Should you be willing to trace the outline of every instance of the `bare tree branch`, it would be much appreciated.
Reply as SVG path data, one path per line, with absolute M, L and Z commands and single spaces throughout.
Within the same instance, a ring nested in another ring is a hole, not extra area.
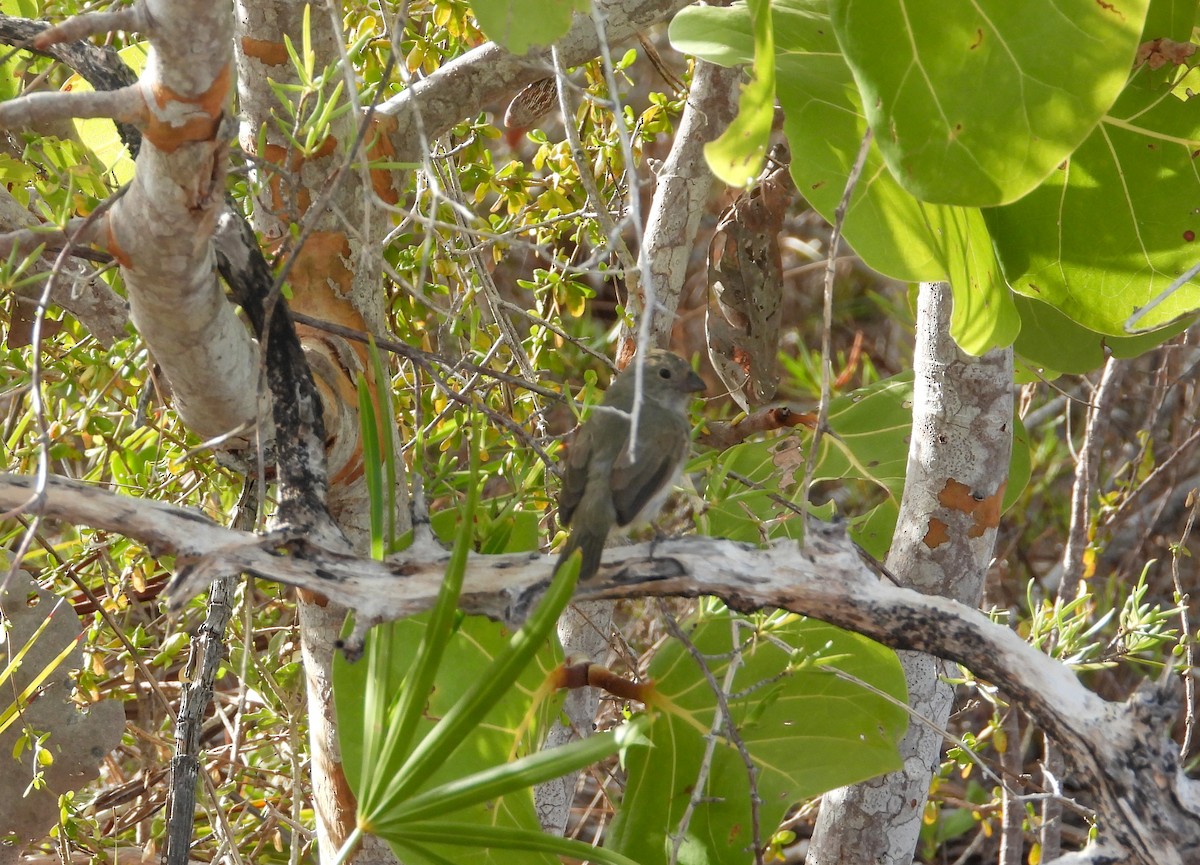
M 93 103 L 102 102 L 114 118 L 139 117 L 144 135 L 134 179 L 123 198 L 109 211 L 93 233 L 123 268 L 132 321 L 170 381 L 178 410 L 185 423 L 204 439 L 253 423 L 258 416 L 256 347 L 217 283 L 211 237 L 215 220 L 224 208 L 224 180 L 228 141 L 221 127 L 232 84 L 232 11 L 223 5 L 190 0 L 157 6 L 155 15 L 119 19 L 125 22 L 141 22 L 153 49 L 151 60 L 137 84 L 107 93 L 86 94 Z M 43 94 L 32 94 L 4 103 L 3 112 L 36 113 Z M 71 38 L 80 31 L 70 22 L 59 31 Z M 92 20 L 101 26 L 113 26 L 112 17 Z M 86 107 L 73 101 L 73 111 Z M 42 37 L 47 47 L 54 40 Z
M 1200 783 L 1183 774 L 1175 745 L 1166 735 L 1175 708 L 1157 687 L 1144 688 L 1123 704 L 1108 702 L 1086 689 L 1069 668 L 1025 643 L 1017 634 L 963 603 L 880 582 L 838 525 L 814 524 L 804 549 L 787 540 L 759 550 L 749 545 L 703 537 L 611 549 L 597 581 L 581 590 L 580 598 L 716 595 L 738 610 L 778 607 L 813 616 L 896 647 L 930 653 L 962 664 L 1021 702 L 1032 718 L 1054 735 L 1077 769 L 1079 779 L 1094 795 L 1106 846 L 1063 861 L 1185 865 L 1200 846 Z M 206 585 L 214 575 L 245 572 L 315 591 L 356 612 L 360 624 L 395 619 L 429 608 L 438 590 L 449 553 L 425 541 L 387 563 L 329 552 L 282 531 L 263 537 L 227 530 L 193 511 L 166 504 L 120 496 L 56 477 L 47 484 L 41 507 L 44 516 L 116 531 L 145 543 L 155 554 L 174 554 L 179 572 L 172 590 L 177 599 Z M 512 619 L 527 610 L 550 574 L 551 558 L 537 553 L 472 557 L 460 606 L 468 612 Z M 28 510 L 32 479 L 0 474 L 0 508 Z M 350 643 L 353 651 L 368 625 L 361 625 Z
M 0 104 L 0 126 L 9 129 L 42 127 L 61 120 L 93 118 L 110 118 L 116 122 L 133 123 L 145 122 L 148 115 L 140 87 L 133 85 L 124 89 L 112 91 L 97 91 L 37 92 Z
M 657 184 L 647 219 L 644 242 L 640 255 L 647 262 L 656 284 L 656 309 L 652 311 L 652 342 L 661 347 L 667 346 L 685 279 L 688 262 L 714 178 L 703 156 L 704 145 L 718 137 L 733 119 L 737 109 L 737 83 L 742 73 L 740 67 L 725 68 L 697 60 L 691 87 L 671 152 L 657 173 Z M 640 296 L 631 294 L 631 302 L 640 300 Z
M 549 48 L 531 52 L 524 56 L 513 55 L 494 43 L 488 43 L 446 64 L 426 78 L 379 106 L 378 113 L 393 120 L 391 138 L 396 162 L 416 162 L 421 158 L 425 141 L 437 137 L 463 118 L 477 113 L 492 102 L 505 101 L 520 88 L 553 73 Z M 688 5 L 688 0 L 613 0 L 604 4 L 607 39 L 611 45 L 633 38 L 641 31 Z M 583 63 L 599 54 L 599 42 L 595 28 L 589 16 L 579 15 L 569 31 L 555 46 L 567 66 Z

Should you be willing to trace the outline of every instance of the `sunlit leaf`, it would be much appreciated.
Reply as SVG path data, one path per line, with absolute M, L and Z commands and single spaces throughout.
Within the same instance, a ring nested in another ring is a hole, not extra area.
M 1133 61 L 1149 0 L 1055 0 L 978 0 L 972 3 L 946 3 L 939 0 L 830 0 L 832 20 L 889 171 L 904 188 L 923 201 L 974 206 L 996 205 L 1017 199 L 1034 188 L 1083 141 L 1120 94 Z

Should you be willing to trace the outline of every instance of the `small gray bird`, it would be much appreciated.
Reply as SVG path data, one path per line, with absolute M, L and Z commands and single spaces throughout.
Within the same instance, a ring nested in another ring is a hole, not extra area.
M 630 449 L 630 427 L 635 398 L 637 358 L 614 379 L 601 404 L 597 406 L 569 446 L 559 504 L 559 520 L 572 531 L 558 561 L 559 566 L 577 549 L 583 551 L 579 581 L 589 579 L 598 571 L 603 547 L 612 530 L 647 522 L 657 514 L 675 482 L 689 449 L 690 431 L 687 410 L 692 394 L 704 390 L 705 384 L 682 357 L 659 349 L 649 351 L 643 360 L 642 390 L 637 433 Z

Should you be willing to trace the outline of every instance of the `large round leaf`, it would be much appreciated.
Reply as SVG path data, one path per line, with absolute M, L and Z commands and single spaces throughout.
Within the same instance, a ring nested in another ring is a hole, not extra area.
M 867 115 L 889 170 L 903 187 L 923 201 L 975 206 L 995 205 L 1015 200 L 1033 189 L 1084 140 L 1121 93 L 1135 54 L 1149 0 L 1054 0 L 979 0 L 947 4 L 944 0 L 831 0 L 831 12 L 838 39 L 863 97 Z
M 882 153 L 873 142 L 847 210 L 843 228 L 845 238 L 864 261 L 877 271 L 904 281 L 950 280 L 956 300 L 951 332 L 964 350 L 975 354 L 1013 342 L 1020 324 L 995 257 L 986 226 L 978 210 L 921 202 L 904 189 L 885 167 Z M 792 174 L 800 192 L 821 215 L 832 222 L 868 124 L 857 88 L 836 40 L 824 0 L 779 0 L 771 5 L 775 32 L 777 96 L 785 112 L 785 130 L 793 153 Z M 737 3 L 730 8 L 690 7 L 676 16 L 669 33 L 676 48 L 727 65 L 754 62 L 754 42 L 748 9 Z
M 1126 320 L 1196 263 L 1200 250 L 1195 238 L 1200 234 L 1200 167 L 1195 154 L 1200 148 L 1200 111 L 1169 91 L 1135 84 L 1127 89 L 1111 112 L 1067 162 L 1040 187 L 1018 202 L 984 212 L 1008 281 L 1016 291 L 1052 305 L 1083 326 L 1103 334 L 1124 335 Z M 1155 309 L 1140 322 L 1142 328 L 1160 327 L 1200 306 L 1200 281 L 1196 280 Z
M 904 678 L 894 652 L 879 644 L 814 620 L 783 613 L 749 620 L 723 614 L 704 620 L 690 636 L 717 682 L 726 682 L 736 632 L 739 665 L 729 688 L 729 709 L 739 736 L 755 768 L 761 834 L 768 838 L 792 802 L 900 767 L 896 744 L 906 728 Z M 674 640 L 657 653 L 649 671 L 655 682 L 647 734 L 651 747 L 631 749 L 627 757 L 628 784 L 606 845 L 646 865 L 666 865 L 674 837 L 682 828 L 681 865 L 753 862 L 749 774 L 740 753 L 725 737 L 719 737 L 697 806 L 685 827 L 679 825 L 695 790 L 715 709 L 714 695 L 693 654 Z M 837 669 L 892 696 L 892 700 L 834 673 Z M 734 618 L 745 625 L 735 631 Z

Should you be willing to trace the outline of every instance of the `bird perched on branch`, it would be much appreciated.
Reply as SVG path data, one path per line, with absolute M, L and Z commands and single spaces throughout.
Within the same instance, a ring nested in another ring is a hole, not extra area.
M 657 514 L 680 472 L 691 442 L 687 410 L 692 394 L 704 390 L 705 384 L 682 357 L 656 348 L 642 359 L 636 358 L 613 381 L 600 405 L 596 407 L 569 446 L 559 504 L 559 520 L 572 531 L 558 561 L 559 566 L 577 549 L 582 550 L 581 582 L 595 575 L 600 564 L 602 550 L 612 530 L 648 522 Z M 640 359 L 643 368 L 636 434 L 631 434 L 631 422 L 637 394 L 636 369 Z

